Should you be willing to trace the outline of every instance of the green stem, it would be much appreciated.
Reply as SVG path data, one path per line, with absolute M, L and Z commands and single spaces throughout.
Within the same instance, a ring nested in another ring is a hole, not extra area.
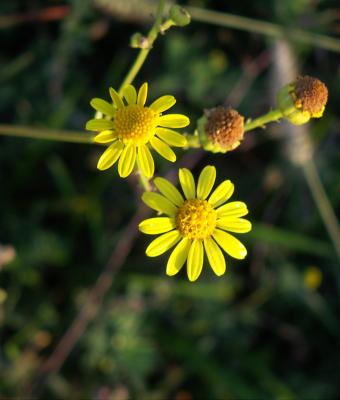
M 2 124 L 0 124 L 0 135 L 12 136 L 17 137 L 24 137 L 28 138 L 50 140 L 59 141 L 75 143 L 79 143 L 92 144 L 95 135 L 83 132 L 77 131 L 72 131 L 56 130 L 41 128 L 36 128 L 21 126 L 17 126 Z
M 162 20 L 163 11 L 165 4 L 165 0 L 159 0 L 159 3 L 156 15 L 155 21 L 148 34 L 146 38 L 148 43 L 148 48 L 144 49 L 144 48 L 140 50 L 135 60 L 119 88 L 119 93 L 121 94 L 123 88 L 127 85 L 132 83 L 135 78 L 142 67 L 148 55 L 152 48 L 152 46 L 156 39 L 160 31 Z
M 292 27 L 287 27 L 269 22 L 243 17 L 231 14 L 208 10 L 201 8 L 188 6 L 186 8 L 190 14 L 193 20 L 197 21 L 225 27 L 238 29 L 250 32 L 254 32 L 277 38 L 282 38 L 289 39 L 296 42 L 305 43 L 314 46 L 318 46 L 327 50 L 328 50 L 340 53 L 340 40 L 329 36 L 317 34 L 315 33 Z
M 137 174 L 138 174 L 140 183 L 142 187 L 143 187 L 145 191 L 151 191 L 152 189 L 149 179 L 145 177 L 141 170 L 138 167 Z
M 159 3 L 156 15 L 155 21 L 148 34 L 146 38 L 147 44 L 148 42 L 148 47 L 140 50 L 135 60 L 123 81 L 120 86 L 118 91 L 122 95 L 122 91 L 125 86 L 132 83 L 135 78 L 142 67 L 144 63 L 152 48 L 152 46 L 159 34 L 161 29 L 163 11 L 165 4 L 165 0 L 159 0 Z M 136 172 L 139 179 L 141 185 L 145 191 L 151 191 L 152 189 L 148 178 L 145 177 L 143 173 L 138 166 Z
M 308 184 L 316 204 L 318 208 L 327 230 L 332 241 L 338 257 L 340 260 L 340 226 L 331 204 L 325 191 L 323 185 L 321 181 L 316 167 L 314 162 L 311 158 L 310 160 L 303 164 L 302 167 Z
M 249 131 L 259 127 L 264 127 L 267 123 L 275 121 L 278 121 L 283 115 L 281 111 L 277 109 L 274 109 L 263 115 L 255 119 L 248 122 L 246 122 L 244 129 L 245 131 Z

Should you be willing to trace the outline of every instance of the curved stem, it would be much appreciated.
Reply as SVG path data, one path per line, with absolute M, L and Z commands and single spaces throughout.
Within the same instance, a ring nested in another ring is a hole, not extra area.
M 123 81 L 119 88 L 119 92 L 121 95 L 122 90 L 126 85 L 131 84 L 140 70 L 144 63 L 148 55 L 152 48 L 152 46 L 158 35 L 160 31 L 161 24 L 163 11 L 165 4 L 165 0 L 159 0 L 159 3 L 156 15 L 155 21 L 148 34 L 146 38 L 148 43 L 148 48 L 144 49 L 144 48 L 140 50 L 134 62 Z
M 21 126 L 17 126 L 4 124 L 0 124 L 0 135 L 19 137 L 23 137 L 37 139 L 50 140 L 77 143 L 92 144 L 95 135 L 84 132 L 79 131 L 75 131 L 57 130 L 42 128 L 37 128 Z
M 340 40 L 336 38 L 308 31 L 293 27 L 287 27 L 277 24 L 265 21 L 253 19 L 236 15 L 204 9 L 202 8 L 187 6 L 186 8 L 190 14 L 193 20 L 205 23 L 252 32 L 263 34 L 270 37 L 279 38 L 283 37 L 294 42 L 306 43 L 312 46 L 318 46 L 327 50 L 328 50 L 340 53 Z
M 267 123 L 275 121 L 278 121 L 283 115 L 281 111 L 277 109 L 274 109 L 263 115 L 253 120 L 251 120 L 245 124 L 244 130 L 247 131 L 252 130 L 259 127 L 264 127 Z
M 134 62 L 131 67 L 120 86 L 119 91 L 118 89 L 119 94 L 122 94 L 122 91 L 125 86 L 132 83 L 135 78 L 142 67 L 146 59 L 152 48 L 152 46 L 157 37 L 160 32 L 162 20 L 163 11 L 165 4 L 165 0 L 159 0 L 159 3 L 156 15 L 155 21 L 148 34 L 146 38 L 148 44 L 148 48 L 144 48 L 140 50 Z M 145 177 L 143 173 L 139 167 L 137 167 L 137 174 L 141 185 L 145 191 L 151 191 L 151 186 L 148 178 Z
M 339 223 L 321 181 L 316 167 L 314 162 L 311 158 L 310 160 L 303 164 L 302 167 L 308 184 L 315 201 L 330 237 L 332 241 L 338 257 L 340 260 L 340 228 Z

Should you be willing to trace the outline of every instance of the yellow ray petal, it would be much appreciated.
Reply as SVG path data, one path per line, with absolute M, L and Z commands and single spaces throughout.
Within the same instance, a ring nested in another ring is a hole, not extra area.
M 180 114 L 166 114 L 168 115 L 163 115 L 159 117 L 157 121 L 158 125 L 162 127 L 177 128 L 182 128 L 187 126 L 191 123 L 188 117 L 184 115 Z
M 99 159 L 98 161 L 97 168 L 100 170 L 105 170 L 111 167 L 118 159 L 123 151 L 124 145 L 121 141 L 116 141 L 106 149 Z
M 153 181 L 158 190 L 167 198 L 177 206 L 181 206 L 184 202 L 184 200 L 182 196 L 176 187 L 171 183 L 167 180 L 161 177 L 157 177 Z
M 118 164 L 118 172 L 120 176 L 120 177 L 124 178 L 130 175 L 132 171 L 136 161 L 136 149 L 135 145 L 131 144 L 130 144 L 126 146 L 125 147 L 120 157 Z
M 226 264 L 224 256 L 222 252 L 214 240 L 210 238 L 206 238 L 205 240 L 204 238 L 204 245 L 208 260 L 211 267 L 214 272 L 217 276 L 220 276 L 224 274 L 226 270 Z
M 147 234 L 159 234 L 167 232 L 175 228 L 175 222 L 174 218 L 164 217 L 157 217 L 155 218 L 150 218 L 143 221 L 139 224 L 139 230 L 144 233 Z
M 157 128 L 156 129 L 156 134 L 157 136 L 168 144 L 175 147 L 183 147 L 187 145 L 187 139 L 182 135 L 170 129 L 159 127 Z
M 218 229 L 216 229 L 213 234 L 213 237 L 226 253 L 227 253 L 232 257 L 238 259 L 244 259 L 247 254 L 247 251 L 244 245 L 237 239 L 233 236 L 228 233 Z
M 148 85 L 145 81 L 145 83 L 143 83 L 138 92 L 137 103 L 138 105 L 143 106 L 144 106 L 146 101 L 148 90 Z
M 136 104 L 137 97 L 137 93 L 135 87 L 132 85 L 128 85 L 124 87 L 123 91 L 123 95 L 129 105 L 132 104 Z
M 161 155 L 164 158 L 172 162 L 176 162 L 176 156 L 172 149 L 165 143 L 156 137 L 154 135 L 150 141 L 151 146 L 153 147 L 155 151 Z
M 98 131 L 111 130 L 114 128 L 114 124 L 112 121 L 104 119 L 90 119 L 86 124 L 86 129 L 92 131 Z
M 217 214 L 218 218 L 231 217 L 241 217 L 249 213 L 248 212 L 247 205 L 244 203 L 239 201 L 235 201 L 226 204 L 222 206 L 217 209 Z
M 176 98 L 175 100 L 174 96 L 168 95 L 164 95 L 166 96 L 163 96 L 154 101 L 150 106 L 150 108 L 154 111 L 158 113 L 161 113 L 169 109 L 176 103 Z
M 211 190 L 215 182 L 216 174 L 216 170 L 214 166 L 206 166 L 202 171 L 200 174 L 198 181 L 197 190 L 197 197 L 201 199 L 206 199 L 210 193 Z
M 190 281 L 194 281 L 198 278 L 201 273 L 203 265 L 204 255 L 203 245 L 201 240 L 194 239 L 192 243 L 188 253 L 187 266 L 187 272 L 188 278 Z
M 98 98 L 93 98 L 90 103 L 93 108 L 98 111 L 106 115 L 113 117 L 115 114 L 115 110 L 113 106 L 113 105 L 102 99 Z
M 111 87 L 109 90 L 111 98 L 115 105 L 117 109 L 123 108 L 124 106 L 124 104 L 122 99 L 118 93 Z
M 191 240 L 187 238 L 183 238 L 177 245 L 173 251 L 172 252 L 168 260 L 167 264 L 166 273 L 168 276 L 172 276 L 178 273 L 183 266 L 187 258 L 188 254 L 191 244 Z
M 194 199 L 196 190 L 195 189 L 195 182 L 192 174 L 189 170 L 185 168 L 181 168 L 180 170 L 179 168 L 179 180 L 184 194 L 187 199 Z
M 217 220 L 217 227 L 218 227 L 224 230 L 237 233 L 245 233 L 249 232 L 252 228 L 252 226 L 251 222 L 245 219 L 233 217 L 226 217 Z
M 152 156 L 147 146 L 145 145 L 140 145 L 138 148 L 137 160 L 141 170 L 145 177 L 150 178 L 153 176 L 154 172 L 154 161 Z
M 150 257 L 154 257 L 158 256 L 162 254 L 172 247 L 180 240 L 181 236 L 178 230 L 174 230 L 174 231 L 169 232 L 162 235 L 152 241 L 149 245 L 146 250 L 146 255 Z
M 151 192 L 145 192 L 142 196 L 142 200 L 146 205 L 155 210 L 168 215 L 172 217 L 174 217 L 177 212 L 177 207 L 165 197 L 157 193 Z
M 224 203 L 231 197 L 234 191 L 234 187 L 233 183 L 229 180 L 225 180 L 227 181 L 224 181 L 214 190 L 209 199 L 208 202 L 211 206 L 215 208 Z
M 113 141 L 117 138 L 117 134 L 113 131 L 109 130 L 105 130 L 96 135 L 94 139 L 93 139 L 95 143 L 108 143 Z

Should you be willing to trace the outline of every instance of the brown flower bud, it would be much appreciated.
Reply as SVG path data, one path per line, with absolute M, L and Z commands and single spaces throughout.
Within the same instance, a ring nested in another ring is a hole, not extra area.
M 300 125 L 307 123 L 312 118 L 318 118 L 322 117 L 328 98 L 328 90 L 324 83 L 316 78 L 308 76 L 301 76 L 296 79 L 296 81 L 282 87 L 278 93 L 278 106 L 284 117 L 293 124 Z
M 296 107 L 311 114 L 311 116 L 318 116 L 323 113 L 328 97 L 328 90 L 325 84 L 318 79 L 313 77 L 307 76 L 301 76 L 296 79 L 295 85 L 295 89 L 293 93 Z
M 207 138 L 216 149 L 216 151 L 226 152 L 234 149 L 239 146 L 240 142 L 243 138 L 244 134 L 244 117 L 239 114 L 236 110 L 228 107 L 219 106 L 205 112 L 207 120 L 204 128 Z

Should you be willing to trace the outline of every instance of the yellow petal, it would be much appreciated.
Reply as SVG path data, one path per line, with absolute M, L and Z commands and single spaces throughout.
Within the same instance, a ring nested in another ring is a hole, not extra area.
M 117 137 L 116 133 L 110 130 L 105 130 L 96 135 L 94 139 L 93 138 L 94 142 L 99 143 L 107 143 L 111 142 L 117 138 Z
M 180 114 L 166 114 L 168 115 L 163 115 L 158 118 L 157 122 L 159 126 L 173 128 L 182 128 L 187 126 L 191 123 L 188 117 L 184 115 Z
M 177 213 L 177 209 L 175 205 L 166 198 L 163 196 L 157 193 L 151 192 L 146 192 L 142 194 L 142 199 L 145 204 L 151 208 L 155 210 L 168 215 L 172 217 Z
M 138 165 L 139 165 L 142 172 L 145 176 L 145 177 L 150 178 L 153 176 L 154 172 L 154 161 L 152 156 L 147 146 L 145 145 L 140 145 L 138 148 L 138 153 L 137 157 Z
M 166 95 L 164 96 L 163 96 L 154 101 L 150 106 L 150 108 L 154 111 L 158 113 L 161 113 L 167 110 L 173 106 L 176 102 L 176 98 L 175 100 L 174 96 L 169 95 Z
M 118 172 L 120 176 L 120 177 L 124 178 L 130 175 L 132 171 L 136 161 L 136 149 L 135 145 L 131 144 L 130 144 L 126 146 L 125 147 L 120 157 L 118 165 Z
M 226 253 L 227 253 L 232 257 L 238 259 L 244 259 L 247 254 L 247 251 L 244 245 L 237 239 L 233 236 L 228 233 L 218 229 L 215 229 L 214 234 L 213 232 L 213 237 Z
M 154 257 L 158 256 L 162 254 L 172 247 L 180 240 L 181 236 L 178 230 L 174 230 L 174 231 L 169 232 L 162 235 L 157 238 L 150 243 L 146 250 L 146 255 L 150 257 Z
M 237 233 L 245 233 L 249 232 L 252 228 L 252 226 L 251 222 L 245 219 L 233 217 L 226 217 L 217 220 L 217 227 L 218 227 L 224 230 Z
M 144 233 L 147 234 L 158 234 L 167 232 L 175 228 L 175 222 L 174 218 L 164 217 L 158 217 L 156 218 L 150 218 L 143 221 L 139 224 L 139 230 Z
M 157 177 L 153 181 L 157 189 L 167 198 L 177 206 L 181 206 L 184 202 L 184 200 L 182 196 L 176 187 L 171 183 L 167 180 L 161 177 Z
M 117 109 L 119 109 L 124 107 L 124 104 L 122 99 L 118 93 L 112 88 L 109 89 L 109 90 L 111 98 L 115 105 Z
M 217 209 L 217 215 L 219 218 L 228 217 L 241 217 L 249 213 L 248 212 L 247 206 L 244 202 L 236 201 L 235 202 L 231 202 L 226 204 L 222 206 Z
M 188 253 L 187 266 L 187 270 L 188 278 L 190 281 L 194 281 L 198 278 L 201 273 L 203 265 L 204 255 L 203 245 L 201 240 L 194 239 L 192 243 Z
M 101 156 L 98 161 L 97 168 L 100 170 L 105 170 L 111 167 L 118 159 L 123 151 L 124 145 L 121 141 L 117 141 L 116 142 L 109 146 L 104 152 Z
M 229 180 L 225 180 L 227 181 L 224 181 L 214 190 L 209 199 L 208 202 L 211 206 L 215 208 L 224 203 L 231 197 L 234 191 L 234 187 L 233 183 Z
M 92 131 L 98 131 L 111 130 L 114 128 L 114 124 L 112 121 L 104 119 L 90 119 L 86 124 L 86 129 Z
M 187 238 L 183 238 L 177 245 L 173 251 L 172 252 L 168 260 L 167 264 L 166 273 L 168 276 L 172 276 L 178 273 L 183 266 L 187 258 L 188 254 L 191 244 L 191 240 Z
M 140 88 L 138 93 L 137 104 L 141 106 L 144 106 L 146 101 L 148 90 L 148 85 L 145 81 Z
M 185 168 L 181 168 L 180 170 L 179 168 L 179 180 L 184 194 L 187 199 L 194 199 L 195 197 L 195 182 L 192 174 L 189 170 Z
M 214 240 L 210 238 L 206 238 L 205 240 L 204 238 L 204 245 L 208 260 L 211 267 L 214 272 L 217 276 L 220 276 L 224 274 L 226 270 L 226 264 L 224 256 L 222 252 Z
M 201 199 L 206 199 L 210 193 L 211 190 L 215 182 L 216 174 L 216 170 L 214 166 L 206 166 L 202 171 L 200 174 L 198 181 L 197 190 L 197 197 Z
M 156 127 L 156 134 L 157 136 L 168 144 L 175 147 L 183 147 L 187 145 L 187 139 L 182 135 L 170 129 L 158 127 L 157 129 Z
M 165 143 L 156 137 L 154 136 L 150 141 L 151 146 L 153 147 L 155 151 L 161 155 L 164 158 L 172 162 L 176 162 L 176 156 L 172 149 Z
M 128 104 L 136 104 L 137 95 L 135 87 L 132 85 L 128 85 L 124 87 L 123 91 L 123 95 L 125 98 Z
M 113 106 L 113 105 L 102 99 L 98 98 L 93 98 L 90 103 L 93 108 L 98 111 L 106 115 L 113 117 L 115 114 L 115 110 Z

